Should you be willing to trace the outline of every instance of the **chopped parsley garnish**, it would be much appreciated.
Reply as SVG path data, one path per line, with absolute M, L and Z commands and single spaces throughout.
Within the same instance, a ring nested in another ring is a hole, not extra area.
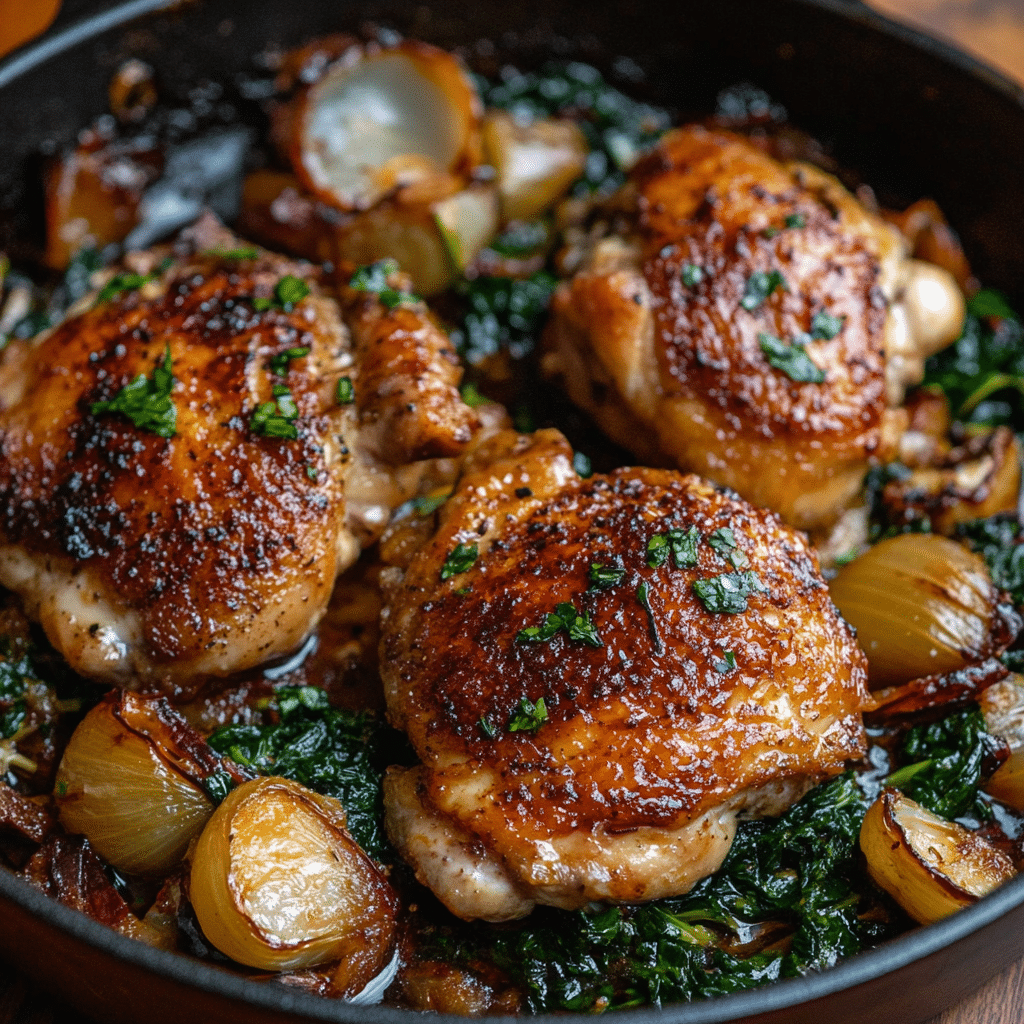
M 713 663 L 715 669 L 720 673 L 725 674 L 735 669 L 736 665 L 736 660 L 734 652 L 730 650 L 724 650 L 722 659 L 716 659 Z
M 735 569 L 743 569 L 748 563 L 748 557 L 739 549 L 732 529 L 728 527 L 722 527 L 714 531 L 708 538 L 708 542 L 714 551 L 723 557 L 728 559 Z
M 644 580 L 637 585 L 636 596 L 637 600 L 643 608 L 647 616 L 649 630 L 654 646 L 655 653 L 661 655 L 664 651 L 664 647 L 657 629 L 657 625 L 649 599 L 650 591 L 649 585 Z
M 688 288 L 692 288 L 697 286 L 703 281 L 705 274 L 703 268 L 691 263 L 685 263 L 682 268 L 680 276 L 683 284 Z
M 440 493 L 429 495 L 421 495 L 413 500 L 413 508 L 417 515 L 422 517 L 426 517 L 432 514 L 445 503 L 452 493 L 451 491 L 445 491 Z
M 756 592 L 764 592 L 765 588 L 755 572 L 726 573 L 705 579 L 693 581 L 693 590 L 701 601 L 708 612 L 734 614 L 745 612 L 747 608 L 747 599 Z
M 135 426 L 165 438 L 174 437 L 176 430 L 176 408 L 171 397 L 175 381 L 171 369 L 171 351 L 167 343 L 162 363 L 157 363 L 150 378 L 141 373 L 132 381 L 123 387 L 112 400 L 92 403 L 90 407 L 91 414 L 118 413 L 129 419 Z
M 275 355 L 270 360 L 270 368 L 273 373 L 279 376 L 285 376 L 289 371 L 289 365 L 291 360 L 303 357 L 309 354 L 310 350 L 309 346 L 296 346 Z
M 820 384 L 825 381 L 826 375 L 808 356 L 803 343 L 795 341 L 788 343 L 766 332 L 758 332 L 758 339 L 761 349 L 770 365 L 784 373 L 795 382 Z
M 243 261 L 254 260 L 259 257 L 259 250 L 253 247 L 231 249 L 215 248 L 203 251 L 203 255 L 214 258 L 233 261 Z
M 310 287 L 305 281 L 292 275 L 286 275 L 276 284 L 273 298 L 263 297 L 256 297 L 252 299 L 252 305 L 255 311 L 264 311 L 276 307 L 287 313 L 291 312 L 297 304 L 310 294 Z
M 274 400 L 262 403 L 255 410 L 250 421 L 250 430 L 257 435 L 275 438 L 293 440 L 298 438 L 298 431 L 294 422 L 299 416 L 298 408 L 289 389 L 282 385 L 275 385 L 272 390 Z
M 487 739 L 494 739 L 497 734 L 497 730 L 486 717 L 481 717 L 478 724 L 479 724 L 481 731 Z
M 788 215 L 785 219 L 785 226 L 788 228 L 802 228 L 806 226 L 806 217 L 801 213 L 795 213 Z
M 516 640 L 528 642 L 540 642 L 549 640 L 562 629 L 566 631 L 570 639 L 579 641 L 593 647 L 603 647 L 603 642 L 598 635 L 588 613 L 577 611 L 573 604 L 565 602 L 559 604 L 554 612 L 548 614 L 543 625 L 524 628 L 517 633 Z
M 649 539 L 646 549 L 646 556 L 647 565 L 652 568 L 657 568 L 664 564 L 668 558 L 670 551 L 669 540 L 667 534 L 657 534 Z
M 845 322 L 845 317 L 837 317 L 824 310 L 819 310 L 811 320 L 811 336 L 815 339 L 831 340 L 839 334 Z
M 663 534 L 654 535 L 648 542 L 646 551 L 648 567 L 657 568 L 664 564 L 671 552 L 675 568 L 691 567 L 697 564 L 697 548 L 701 535 L 695 526 L 691 526 L 688 530 L 672 529 Z
M 318 470 L 315 466 L 307 465 L 306 468 L 306 474 L 309 479 L 315 483 L 318 479 Z
M 591 563 L 588 572 L 588 577 L 591 585 L 589 589 L 594 590 L 607 589 L 617 585 L 621 582 L 625 574 L 625 570 L 621 565 L 613 563 Z
M 461 386 L 460 392 L 460 396 L 463 403 L 471 408 L 476 408 L 490 401 L 480 393 L 475 383 L 469 382 Z
M 788 290 L 785 279 L 779 271 L 774 270 L 769 272 L 756 272 L 747 279 L 744 293 L 740 305 L 749 312 L 757 308 L 777 289 Z
M 126 292 L 137 290 L 149 282 L 157 280 L 172 264 L 172 260 L 168 257 L 151 273 L 147 275 L 142 275 L 135 273 L 125 273 L 117 275 L 109 280 L 99 293 L 96 300 L 96 305 L 100 305 Z
M 339 405 L 353 404 L 355 398 L 353 381 L 347 377 L 343 377 L 338 380 L 336 388 L 336 400 Z
M 383 305 L 390 310 L 403 303 L 420 301 L 416 295 L 396 289 L 388 284 L 387 278 L 400 270 L 397 261 L 389 258 L 358 268 L 349 282 L 349 287 L 355 290 L 375 294 Z
M 475 562 L 478 556 L 478 547 L 477 543 L 467 544 L 459 543 L 447 557 L 441 571 L 441 579 L 445 580 L 469 570 Z
M 548 714 L 543 696 L 534 703 L 526 697 L 522 697 L 516 711 L 510 720 L 508 726 L 508 732 L 517 732 L 521 731 L 536 732 L 544 722 L 548 721 Z

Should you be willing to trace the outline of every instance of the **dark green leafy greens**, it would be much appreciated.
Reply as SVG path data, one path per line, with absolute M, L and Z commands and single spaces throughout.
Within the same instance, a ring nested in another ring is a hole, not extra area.
M 849 773 L 813 791 L 778 819 L 741 823 L 733 847 L 719 872 L 698 884 L 689 895 L 633 908 L 610 908 L 597 913 L 536 910 L 524 924 L 501 929 L 478 925 L 439 926 L 428 939 L 428 954 L 466 966 L 494 964 L 524 993 L 526 1009 L 533 1012 L 617 1008 L 703 998 L 749 988 L 777 979 L 825 967 L 888 936 L 888 925 L 874 923 L 872 892 L 857 864 L 857 839 L 867 803 L 854 777 Z M 792 936 L 788 947 L 772 948 L 741 958 L 714 945 L 716 938 L 768 920 L 776 922 Z
M 989 806 L 979 795 L 983 764 L 986 754 L 992 749 L 994 741 L 987 731 L 982 711 L 976 707 L 956 712 L 937 722 L 914 726 L 907 732 L 902 745 L 902 766 L 888 777 L 887 782 L 938 815 L 950 819 L 966 816 L 983 819 L 991 817 Z
M 1014 517 L 1000 516 L 975 521 L 962 525 L 958 531 L 958 536 L 968 542 L 972 549 L 984 558 L 996 586 L 1008 592 L 1016 606 L 1024 605 L 1024 540 L 1020 523 Z
M 390 849 L 382 828 L 383 806 L 381 783 L 386 766 L 411 759 L 403 737 L 367 711 L 358 713 L 331 708 L 326 693 L 315 687 L 298 687 L 279 690 L 276 701 L 278 721 L 264 725 L 230 725 L 217 730 L 207 740 L 215 750 L 263 774 L 288 777 L 315 791 L 338 799 L 346 809 L 349 830 L 363 849 L 379 860 L 390 859 Z
M 0 640 L 0 739 L 7 739 L 15 735 L 25 720 L 27 713 L 27 689 L 37 678 L 36 670 L 28 653 L 14 656 L 9 639 L 3 636 Z
M 925 384 L 939 385 L 949 398 L 951 409 L 956 417 L 967 422 L 995 425 L 1006 424 L 1019 431 L 1024 429 L 1024 329 L 1004 298 L 996 292 L 983 290 L 969 300 L 963 331 L 956 343 L 927 360 Z
M 176 430 L 176 407 L 171 397 L 175 381 L 171 369 L 171 350 L 167 344 L 162 362 L 157 362 L 151 377 L 141 374 L 121 389 L 111 400 L 95 402 L 90 405 L 90 412 L 94 415 L 113 413 L 123 415 L 136 426 L 164 438 L 174 437 Z

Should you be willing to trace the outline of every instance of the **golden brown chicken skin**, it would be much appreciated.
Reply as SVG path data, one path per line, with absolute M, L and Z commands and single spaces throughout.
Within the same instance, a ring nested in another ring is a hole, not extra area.
M 358 356 L 337 302 L 321 288 L 310 268 L 246 246 L 208 222 L 184 239 L 166 268 L 149 252 L 134 258 L 142 273 L 116 295 L 98 295 L 41 341 L 12 344 L 0 360 L 0 582 L 17 592 L 73 667 L 85 675 L 136 687 L 190 690 L 206 677 L 244 670 L 295 649 L 323 614 L 337 574 L 352 562 L 415 483 L 416 467 L 395 470 L 360 450 L 358 408 L 338 382 L 345 377 L 359 394 Z M 104 406 L 141 374 L 154 383 L 168 367 L 172 375 L 173 433 Z M 425 441 L 408 430 L 413 458 L 461 450 L 475 420 L 450 386 L 448 432 L 425 420 L 433 436 Z M 382 345 L 400 365 L 409 341 L 386 328 L 392 314 L 378 309 Z M 395 313 L 417 321 L 421 332 L 438 332 L 422 311 L 403 309 Z M 400 460 L 408 451 L 398 444 L 388 455 Z
M 890 457 L 906 422 L 900 406 L 906 384 L 920 380 L 924 357 L 956 337 L 963 317 L 963 301 L 953 279 L 939 268 L 908 259 L 900 233 L 864 209 L 837 181 L 808 165 L 783 165 L 740 136 L 694 126 L 671 132 L 633 172 L 630 183 L 616 200 L 620 221 L 583 256 L 579 272 L 556 291 L 544 365 L 613 438 L 648 463 L 670 464 L 705 475 L 806 530 L 830 525 L 855 496 L 869 465 Z
M 575 909 L 593 900 L 634 902 L 678 894 L 718 868 L 732 841 L 737 814 L 779 813 L 812 784 L 834 774 L 864 751 L 865 662 L 849 627 L 837 616 L 807 541 L 768 514 L 693 477 L 666 470 L 624 469 L 583 481 L 573 472 L 571 450 L 558 432 L 544 430 L 530 439 L 505 433 L 484 447 L 441 512 L 438 533 L 386 585 L 381 661 L 390 718 L 408 734 L 423 766 L 390 770 L 385 790 L 389 832 L 418 875 L 456 915 L 498 920 L 523 916 L 537 903 Z M 452 566 L 457 545 L 476 546 L 477 558 Z

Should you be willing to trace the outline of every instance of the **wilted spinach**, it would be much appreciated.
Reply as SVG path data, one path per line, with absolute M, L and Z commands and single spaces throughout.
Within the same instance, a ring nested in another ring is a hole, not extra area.
M 315 791 L 338 799 L 346 809 L 349 831 L 364 850 L 378 859 L 389 859 L 389 847 L 382 828 L 383 810 L 381 783 L 386 766 L 401 760 L 406 748 L 405 739 L 370 712 L 358 713 L 331 708 L 325 692 L 313 686 L 279 690 L 277 701 L 278 721 L 265 725 L 231 725 L 215 731 L 207 740 L 215 750 L 264 774 L 288 777 Z
M 525 924 L 501 929 L 477 925 L 441 926 L 428 937 L 426 953 L 469 966 L 489 964 L 500 968 L 522 992 L 527 1009 L 534 1011 L 604 1009 L 687 1000 L 727 993 L 829 965 L 888 936 L 890 927 L 866 919 L 863 913 L 873 905 L 871 889 L 856 864 L 857 839 L 867 803 L 853 775 L 847 774 L 813 791 L 778 819 L 742 823 L 723 867 L 686 896 L 633 908 L 611 908 L 596 914 L 536 910 Z M 774 948 L 743 957 L 726 952 L 716 943 L 722 935 L 764 921 L 777 921 L 791 932 L 788 949 Z
M 967 541 L 972 548 L 984 558 L 995 585 L 1009 593 L 1015 605 L 1024 605 L 1024 540 L 1021 533 L 1021 525 L 1014 516 L 997 516 L 964 524 L 958 531 L 958 536 Z

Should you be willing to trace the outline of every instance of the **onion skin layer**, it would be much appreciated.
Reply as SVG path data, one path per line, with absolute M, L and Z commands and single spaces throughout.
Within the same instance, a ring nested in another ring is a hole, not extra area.
M 1005 640 L 999 611 L 1000 597 L 981 558 L 956 542 L 933 534 L 907 534 L 883 540 L 841 570 L 829 586 L 832 598 L 845 619 L 858 631 L 858 641 L 869 659 L 869 683 L 873 689 L 900 684 L 919 677 L 955 673 L 998 652 L 1012 637 Z
M 210 819 L 193 852 L 189 891 L 197 919 L 207 939 L 226 956 L 252 967 L 281 972 L 337 961 L 334 983 L 341 993 L 356 993 L 384 967 L 391 949 L 398 900 L 385 877 L 346 832 L 344 810 L 337 800 L 314 793 L 292 780 L 270 777 L 253 780 L 232 791 Z
M 204 789 L 201 781 L 217 771 L 225 771 L 239 781 L 251 775 L 215 753 L 163 699 L 149 699 L 127 691 L 112 691 L 88 713 L 70 739 L 56 777 L 55 799 L 62 824 L 69 832 L 85 835 L 99 854 L 115 868 L 133 874 L 162 877 L 180 864 L 191 841 L 198 835 L 216 806 Z
M 872 879 L 895 899 L 908 914 L 922 924 L 932 923 L 972 903 L 1013 876 L 1015 872 L 1010 859 L 981 837 L 957 824 L 938 817 L 894 789 L 885 789 L 866 814 L 860 834 L 860 844 Z

